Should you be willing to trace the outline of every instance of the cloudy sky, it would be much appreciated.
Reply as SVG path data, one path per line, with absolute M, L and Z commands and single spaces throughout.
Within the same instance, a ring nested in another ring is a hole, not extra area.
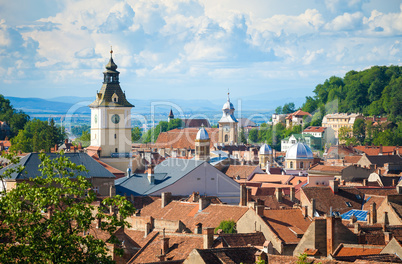
M 348 70 L 361 70 L 374 65 L 401 65 L 402 53 L 402 0 L 396 0 L 190 0 L 58 0 L 16 0 L 0 2 L 0 93 L 9 96 L 49 98 L 60 96 L 94 96 L 101 86 L 103 69 L 109 58 L 110 46 L 113 46 L 115 63 L 119 66 L 121 86 L 129 98 L 148 99 L 190 98 L 211 99 L 225 98 L 228 87 L 234 98 L 247 98 L 281 97 L 284 93 L 297 96 L 310 95 L 317 84 L 334 75 L 342 77 Z

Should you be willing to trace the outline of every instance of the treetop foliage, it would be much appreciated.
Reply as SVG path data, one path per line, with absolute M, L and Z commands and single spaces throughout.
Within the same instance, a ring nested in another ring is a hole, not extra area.
M 122 253 L 119 242 L 114 234 L 117 229 L 129 225 L 123 219 L 135 212 L 131 203 L 121 196 L 110 197 L 103 200 L 100 207 L 96 208 L 93 203 L 97 197 L 91 189 L 91 183 L 79 174 L 85 171 L 85 167 L 71 162 L 61 153 L 57 159 L 51 159 L 43 153 L 40 156 L 42 162 L 39 167 L 41 174 L 27 182 L 18 183 L 14 189 L 2 192 L 0 200 L 0 247 L 0 263 L 114 263 L 107 251 L 106 242 L 116 245 L 117 253 Z M 102 209 L 108 206 L 118 207 L 118 215 L 107 213 Z M 107 241 L 98 239 L 95 234 L 102 232 L 108 236 Z M 0 176 L 0 180 L 8 177 L 11 173 L 7 172 Z M 93 225 L 97 221 L 101 221 L 101 225 L 97 228 Z
M 4 98 L 4 96 L 0 94 L 0 121 L 5 121 L 10 127 L 10 135 L 3 134 L 1 130 L 0 133 L 0 140 L 4 140 L 4 139 L 7 135 L 10 139 L 11 138 L 17 135 L 20 129 L 23 129 L 25 124 L 29 121 L 30 117 L 28 115 L 21 111 L 19 111 L 13 108 L 9 100 Z

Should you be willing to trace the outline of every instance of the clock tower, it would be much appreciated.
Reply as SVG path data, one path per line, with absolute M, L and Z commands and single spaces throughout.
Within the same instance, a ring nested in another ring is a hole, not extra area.
M 227 145 L 235 143 L 237 143 L 238 137 L 238 132 L 237 125 L 238 127 L 238 122 L 234 115 L 234 111 L 235 109 L 232 103 L 230 101 L 229 94 L 228 92 L 228 97 L 227 101 L 223 106 L 222 110 L 223 114 L 219 122 L 218 121 L 219 127 L 219 135 L 218 142 Z
M 117 67 L 112 58 L 113 50 L 110 50 L 110 59 L 106 67 L 106 71 L 103 72 L 104 76 L 103 84 L 99 93 L 97 92 L 95 101 L 89 105 L 91 112 L 91 145 L 86 149 L 98 152 L 99 158 L 126 158 L 130 157 L 131 149 L 131 108 L 135 106 L 126 100 L 125 94 L 122 90 L 119 83 L 119 73 Z

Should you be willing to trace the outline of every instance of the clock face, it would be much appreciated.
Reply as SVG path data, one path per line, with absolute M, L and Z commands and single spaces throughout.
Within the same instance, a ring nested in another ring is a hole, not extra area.
M 115 114 L 111 117 L 111 121 L 115 124 L 119 123 L 120 119 L 119 115 Z

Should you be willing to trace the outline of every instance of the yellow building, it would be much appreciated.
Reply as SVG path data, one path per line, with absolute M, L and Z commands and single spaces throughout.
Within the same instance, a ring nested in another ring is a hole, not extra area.
M 322 127 L 329 127 L 333 129 L 334 131 L 335 138 L 338 139 L 339 137 L 339 132 L 340 128 L 345 127 L 350 128 L 351 131 L 353 129 L 353 125 L 355 121 L 357 118 L 361 118 L 363 117 L 361 114 L 357 113 L 348 114 L 346 113 L 337 113 L 335 114 L 329 114 L 325 115 L 322 121 Z
M 228 92 L 228 97 L 227 101 L 223 106 L 222 110 L 223 114 L 219 122 L 218 121 L 219 127 L 219 133 L 218 142 L 223 144 L 226 145 L 237 143 L 238 139 L 238 122 L 234 115 L 235 108 L 234 107 L 232 103 L 230 101 L 229 94 Z

